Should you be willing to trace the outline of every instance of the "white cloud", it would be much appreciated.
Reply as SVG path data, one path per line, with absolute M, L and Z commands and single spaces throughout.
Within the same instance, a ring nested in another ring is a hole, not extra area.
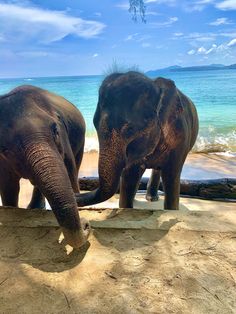
M 178 17 L 171 17 L 170 19 L 169 17 L 169 22 L 172 23 L 177 22 L 178 21 Z
M 198 4 L 210 4 L 215 2 L 215 0 L 200 0 L 195 2 Z
M 162 27 L 168 27 L 177 22 L 178 21 L 178 17 L 170 17 L 167 21 L 163 22 L 155 22 L 148 24 L 151 25 L 153 27 L 161 28 Z
M 70 15 L 66 12 L 60 11 L 45 10 L 37 7 L 21 6 L 16 4 L 0 3 L 0 21 L 2 34 L 10 40 L 16 39 L 21 40 L 27 40 L 31 38 L 36 38 L 39 42 L 48 43 L 60 40 L 69 35 L 73 35 L 85 38 L 91 38 L 101 33 L 105 26 L 105 24 L 99 22 L 87 20 Z
M 204 47 L 200 47 L 197 51 L 198 54 L 205 54 L 206 53 L 206 49 Z
M 211 32 L 203 33 L 193 32 L 195 33 L 184 34 L 180 32 L 176 32 L 178 33 L 173 33 L 173 35 L 172 39 L 177 40 L 175 39 L 181 40 L 179 39 L 187 41 L 194 47 L 199 47 L 199 42 L 205 43 L 209 43 L 210 42 L 215 41 L 218 36 L 223 36 L 234 37 L 236 36 L 232 36 L 232 33 L 223 33 L 223 35 L 220 33 L 215 33 Z M 235 34 L 234 32 L 233 34 Z
M 217 46 L 215 50 L 218 52 L 222 52 L 223 51 L 228 50 L 228 48 L 226 44 L 222 44 L 218 46 L 218 48 Z
M 185 10 L 185 11 L 189 12 L 196 11 L 203 11 L 207 6 L 212 5 L 221 10 L 225 10 L 223 11 L 230 10 L 236 10 L 236 0 L 209 0 L 187 1 L 188 0 L 184 1 L 182 5 Z
M 226 0 L 222 1 L 216 4 L 216 6 L 218 9 L 225 10 L 236 10 L 236 0 Z
M 203 55 L 207 55 L 211 53 L 212 52 L 217 50 L 217 45 L 214 44 L 210 47 L 212 48 L 207 49 L 204 47 L 203 46 L 201 47 L 197 50 L 197 54 Z
M 149 43 L 142 43 L 142 47 L 145 48 L 147 48 L 151 46 L 151 44 Z
M 212 46 L 205 51 L 207 51 L 213 47 L 214 49 L 215 42 L 222 40 L 224 38 L 236 39 L 236 33 L 233 29 L 232 31 L 228 30 L 228 32 L 217 32 L 199 33 L 195 32 L 195 33 L 184 34 L 178 33 L 174 33 L 172 39 L 177 40 L 175 39 L 187 41 L 196 51 L 202 46 L 206 47 L 212 44 Z M 227 42 L 222 45 L 227 46 Z M 220 49 L 218 46 L 218 50 Z M 175 36 L 178 35 L 180 36 Z
M 150 39 L 153 37 L 150 35 L 142 35 L 138 36 L 136 40 L 138 42 L 142 42 Z
M 219 35 L 224 37 L 235 38 L 236 36 L 236 32 L 234 31 L 232 32 L 223 32 L 219 33 Z
M 194 55 L 195 54 L 195 50 L 191 49 L 193 50 L 191 50 L 187 52 L 189 56 L 190 55 Z
M 236 39 L 235 39 L 233 40 L 232 40 L 228 43 L 224 43 L 219 45 L 213 44 L 210 48 L 206 49 L 206 48 L 202 46 L 199 49 L 198 47 L 196 54 L 195 51 L 193 50 L 188 51 L 190 52 L 186 52 L 190 55 L 197 54 L 199 55 L 203 55 L 206 56 L 212 54 L 212 53 L 216 53 L 221 55 L 226 53 L 230 54 L 232 51 L 232 47 L 236 46 Z
M 175 37 L 180 37 L 184 35 L 182 32 L 177 32 L 173 34 Z
M 5 36 L 4 38 L 3 34 L 0 33 L 0 42 L 6 41 L 5 40 Z
M 123 10 L 128 10 L 130 6 L 128 2 L 126 3 L 122 3 L 115 5 L 117 7 Z
M 93 59 L 94 58 L 98 57 L 98 53 L 94 53 L 93 55 Z
M 227 19 L 229 18 L 217 18 L 216 20 L 208 24 L 213 26 L 228 25 L 233 23 Z
M 153 36 L 149 35 L 143 35 L 139 33 L 133 33 L 135 34 L 131 34 L 127 36 L 124 40 L 125 41 L 129 41 L 142 42 L 148 40 Z
M 214 41 L 217 36 L 217 34 L 213 33 L 200 33 L 194 32 L 196 33 L 191 33 L 183 37 L 186 39 L 188 39 L 194 42 L 209 42 Z
M 205 51 L 206 56 L 207 55 L 217 50 L 217 45 L 213 44 L 212 47 Z
M 197 11 L 201 11 L 205 9 L 205 7 L 209 5 L 214 3 L 216 1 L 214 0 L 200 0 L 196 1 L 185 1 L 183 7 L 184 5 L 184 9 L 188 12 Z
M 133 33 L 135 34 L 131 34 L 127 36 L 124 40 L 127 41 L 135 40 L 139 34 L 140 33 Z
M 236 38 L 232 40 L 226 45 L 229 47 L 231 47 L 236 46 Z
M 162 14 L 154 11 L 146 11 L 145 14 L 147 16 L 159 16 Z

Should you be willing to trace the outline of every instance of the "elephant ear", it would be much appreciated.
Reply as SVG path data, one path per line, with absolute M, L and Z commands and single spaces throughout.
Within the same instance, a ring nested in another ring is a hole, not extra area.
M 156 85 L 161 89 L 161 95 L 157 110 L 158 119 L 166 142 L 167 146 L 172 148 L 176 146 L 180 142 L 182 137 L 183 123 L 183 118 L 182 120 L 184 109 L 183 104 L 181 100 L 181 95 L 180 91 L 176 87 L 173 81 L 162 78 L 159 78 L 155 80 Z
M 177 119 L 179 115 L 181 115 L 184 110 L 183 103 L 182 103 L 180 94 L 173 80 L 162 78 L 158 78 L 154 80 L 155 85 L 161 90 L 160 98 L 157 110 L 161 121 L 163 119 L 167 119 L 167 120 L 176 118 Z

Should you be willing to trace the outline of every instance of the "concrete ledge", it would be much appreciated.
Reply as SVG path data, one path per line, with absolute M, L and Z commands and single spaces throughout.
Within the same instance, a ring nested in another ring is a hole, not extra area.
M 168 230 L 171 228 L 176 230 L 180 229 L 196 231 L 227 232 L 236 232 L 236 209 L 233 208 L 222 211 L 189 211 L 185 210 L 175 211 L 170 211 L 147 209 L 119 209 L 115 208 L 111 209 L 107 208 L 95 208 L 83 210 L 80 215 L 90 220 L 92 228 L 97 229 L 138 229 L 161 230 Z M 50 227 L 55 228 L 59 227 L 54 215 L 52 211 L 46 210 L 31 210 L 19 208 L 4 207 L 0 207 L 0 227 L 16 227 L 25 228 Z M 219 202 L 217 206 L 221 206 Z

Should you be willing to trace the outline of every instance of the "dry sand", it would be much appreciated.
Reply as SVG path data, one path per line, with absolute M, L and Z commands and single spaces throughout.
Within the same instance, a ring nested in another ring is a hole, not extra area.
M 222 203 L 211 202 L 214 207 L 221 207 L 222 212 L 179 211 L 179 212 L 125 210 L 121 211 L 107 210 L 105 212 L 83 211 L 81 215 L 90 219 L 94 229 L 87 245 L 79 251 L 73 251 L 58 242 L 60 231 L 51 212 L 33 211 L 18 209 L 0 209 L 1 224 L 0 229 L 2 241 L 0 243 L 0 295 L 1 313 L 92 313 L 161 313 L 197 314 L 214 313 L 228 314 L 236 312 L 236 211 Z M 193 200 L 195 207 L 209 209 L 205 201 Z
M 76 251 L 65 245 L 62 241 L 59 245 L 60 230 L 51 211 L 33 211 L 21 209 L 0 209 L 0 231 L 1 235 L 0 250 L 0 313 L 76 313 L 80 314 L 109 313 L 134 314 L 132 313 L 195 314 L 216 313 L 225 314 L 236 313 L 236 204 L 181 198 L 181 210 L 177 212 L 157 210 L 163 208 L 163 197 L 159 202 L 150 204 L 145 201 L 143 194 L 139 194 L 134 204 L 139 210 L 121 210 L 111 209 L 91 211 L 83 210 L 80 215 L 91 220 L 93 231 L 87 244 L 83 249 Z M 223 173 L 228 177 L 235 173 L 235 159 L 228 163 L 221 157 L 205 162 L 210 158 L 200 154 L 192 166 L 210 170 L 212 175 L 215 171 Z M 81 176 L 95 175 L 94 170 L 98 166 L 90 154 L 91 160 L 85 158 L 81 172 Z M 20 204 L 25 207 L 30 197 L 30 186 L 23 181 Z M 117 207 L 118 196 L 115 196 L 100 207 Z M 191 154 L 188 160 L 194 159 Z

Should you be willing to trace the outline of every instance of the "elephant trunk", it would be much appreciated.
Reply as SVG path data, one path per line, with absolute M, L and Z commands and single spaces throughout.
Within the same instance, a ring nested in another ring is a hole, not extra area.
M 82 230 L 84 229 L 81 223 L 77 208 L 76 202 L 69 178 L 65 167 L 61 157 L 56 148 L 55 149 L 45 141 L 36 142 L 35 140 L 32 142 L 23 144 L 23 148 L 28 168 L 31 175 L 31 179 L 48 201 L 64 234 L 67 243 L 74 247 L 81 247 L 86 241 L 89 234 L 88 225 L 86 226 L 88 230 Z
M 99 163 L 98 167 L 99 177 L 99 187 L 95 190 L 91 192 L 87 193 L 80 194 L 76 196 L 77 201 L 77 205 L 81 207 L 98 203 L 105 201 L 114 195 L 117 191 L 121 174 L 124 167 L 125 161 L 124 145 L 119 135 L 113 130 L 111 137 L 108 139 L 99 139 L 99 145 L 100 149 L 99 156 Z

